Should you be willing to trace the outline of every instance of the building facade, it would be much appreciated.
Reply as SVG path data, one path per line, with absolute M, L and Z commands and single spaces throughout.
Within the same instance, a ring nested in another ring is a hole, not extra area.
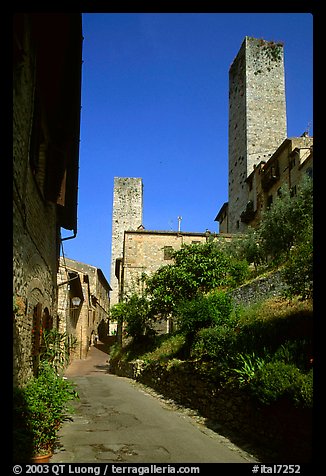
M 270 207 L 280 193 L 280 189 L 285 187 L 289 189 L 291 194 L 295 196 L 304 175 L 309 175 L 312 179 L 313 171 L 313 138 L 304 133 L 303 136 L 295 138 L 287 138 L 267 161 L 262 161 L 258 164 L 254 166 L 253 170 L 247 178 L 245 182 L 247 193 L 247 202 L 245 207 L 240 216 L 241 222 L 250 227 L 257 227 L 261 222 L 263 213 Z M 227 210 L 228 204 L 224 203 L 215 219 L 219 224 L 220 233 L 227 233 L 229 229 L 228 226 L 228 214 Z
M 114 177 L 114 183 L 112 217 L 112 230 L 111 253 L 111 268 L 110 283 L 112 288 L 111 297 L 111 304 L 113 305 L 119 302 L 119 286 L 116 265 L 119 259 L 122 259 L 123 254 L 124 232 L 127 230 L 135 230 L 142 226 L 143 214 L 143 184 L 141 178 L 136 178 Z
M 173 231 L 154 231 L 142 229 L 143 230 L 130 230 L 124 232 L 123 253 L 122 258 L 117 261 L 117 274 L 119 286 L 119 294 L 121 302 L 134 294 L 143 295 L 145 287 L 143 276 L 150 276 L 156 272 L 160 267 L 174 263 L 171 252 L 180 250 L 183 245 L 187 245 L 203 243 L 213 240 L 230 241 L 232 235 L 219 235 L 208 231 L 204 233 Z M 171 324 L 169 320 L 157 324 L 156 330 L 160 332 L 169 332 Z M 121 338 L 121 329 L 118 329 L 118 337 Z
M 110 294 L 111 288 L 103 273 L 99 268 L 86 264 L 61 256 L 58 274 L 58 309 L 59 331 L 67 334 L 71 342 L 75 343 L 70 357 L 82 359 L 86 358 L 89 348 L 94 342 L 95 334 L 101 341 L 105 341 L 109 333 L 110 299 Z
M 231 235 L 221 235 L 214 233 L 208 231 L 204 233 L 167 231 L 135 230 L 133 231 L 125 231 L 123 249 L 123 259 L 118 263 L 119 275 L 119 292 L 122 299 L 134 293 L 138 294 L 142 294 L 144 290 L 143 275 L 149 276 L 156 272 L 161 266 L 173 264 L 172 253 L 174 251 L 180 250 L 183 245 L 203 243 L 213 240 L 229 241 L 232 239 Z
M 57 277 L 60 243 L 60 227 L 77 233 L 77 201 L 80 123 L 82 46 L 82 23 L 80 14 L 33 13 L 29 14 L 14 14 L 13 41 L 13 292 L 14 296 L 13 351 L 13 362 L 14 384 L 22 384 L 37 372 L 42 330 L 57 325 Z

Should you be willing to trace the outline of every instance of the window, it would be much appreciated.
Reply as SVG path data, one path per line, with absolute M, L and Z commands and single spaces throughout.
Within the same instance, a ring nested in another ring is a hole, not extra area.
M 164 260 L 171 260 L 172 258 L 173 251 L 173 247 L 171 246 L 164 246 L 163 250 L 164 252 Z

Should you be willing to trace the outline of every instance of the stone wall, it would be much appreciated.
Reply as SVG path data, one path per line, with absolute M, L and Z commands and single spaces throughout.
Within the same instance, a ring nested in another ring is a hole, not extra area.
M 59 287 L 58 310 L 60 314 L 60 332 L 66 332 L 77 340 L 76 345 L 71 357 L 74 358 L 83 359 L 87 357 L 90 343 L 94 344 L 94 337 L 97 333 L 101 341 L 108 336 L 108 327 L 110 300 L 109 296 L 110 286 L 102 271 L 97 267 L 73 260 L 66 257 L 60 257 L 60 266 L 58 276 L 58 283 L 66 283 Z M 72 305 L 72 297 L 80 297 L 81 301 L 78 307 Z M 67 282 L 71 273 L 75 274 L 77 277 Z
M 14 383 L 24 383 L 33 373 L 33 360 L 38 357 L 33 354 L 33 316 L 37 305 L 41 305 L 41 318 L 48 313 L 55 319 L 56 301 L 56 287 L 57 255 L 59 244 L 59 232 L 57 225 L 56 205 L 45 201 L 39 179 L 32 171 L 30 164 L 30 156 L 31 134 L 34 110 L 35 90 L 34 56 L 31 54 L 29 32 L 26 28 L 24 50 L 30 53 L 26 55 L 18 73 L 14 75 L 13 102 L 13 293 L 24 302 L 24 313 L 14 317 L 13 367 L 14 377 Z
M 286 288 L 286 284 L 282 281 L 281 274 L 279 270 L 275 272 L 273 271 L 261 276 L 259 276 L 248 283 L 241 286 L 231 291 L 230 294 L 232 297 L 235 304 L 243 306 L 259 302 L 265 299 L 282 295 Z
M 143 213 L 143 186 L 141 178 L 136 178 L 114 177 L 114 184 L 112 218 L 112 232 L 111 255 L 111 265 L 110 284 L 112 288 L 111 297 L 111 304 L 114 305 L 119 301 L 119 282 L 115 275 L 116 263 L 116 259 L 122 258 L 123 252 L 124 234 L 125 230 L 135 230 L 142 225 Z

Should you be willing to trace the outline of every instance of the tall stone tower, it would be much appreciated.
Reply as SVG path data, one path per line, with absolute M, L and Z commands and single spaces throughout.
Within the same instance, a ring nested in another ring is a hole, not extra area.
M 229 165 L 228 210 L 228 232 L 233 233 L 244 231 L 245 225 L 241 221 L 240 215 L 246 208 L 248 201 L 248 187 L 245 181 L 253 170 L 254 165 L 267 160 L 287 137 L 283 44 L 249 37 L 245 37 L 240 49 L 230 68 L 229 75 Z
M 110 294 L 111 298 L 111 305 L 116 304 L 119 300 L 119 284 L 115 274 L 116 268 L 116 260 L 123 257 L 124 230 L 136 230 L 142 224 L 143 212 L 143 186 L 141 178 L 133 178 L 115 177 L 114 180 L 113 206 L 112 215 L 112 234 L 111 257 L 111 268 L 110 283 L 112 290 Z

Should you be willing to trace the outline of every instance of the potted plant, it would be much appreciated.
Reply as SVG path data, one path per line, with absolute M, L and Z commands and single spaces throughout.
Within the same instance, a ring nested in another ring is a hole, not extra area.
M 34 462 L 36 457 L 43 456 L 43 463 L 48 461 L 52 454 L 57 432 L 63 423 L 68 417 L 67 413 L 73 409 L 67 403 L 78 396 L 72 383 L 57 374 L 53 367 L 47 362 L 41 362 L 38 376 L 31 379 L 24 388 L 14 388 L 14 456 L 15 462 Z M 48 460 L 44 459 L 46 455 Z

